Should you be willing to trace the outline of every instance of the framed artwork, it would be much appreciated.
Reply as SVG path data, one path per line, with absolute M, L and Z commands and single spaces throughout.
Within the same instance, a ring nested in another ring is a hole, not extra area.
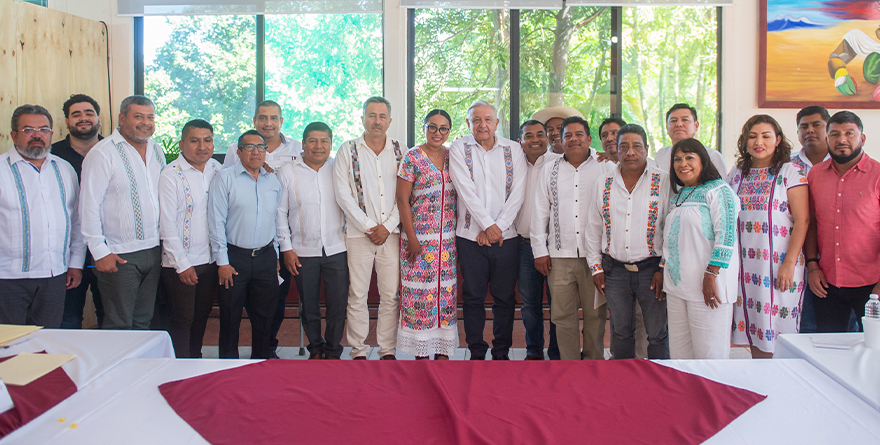
M 763 108 L 800 108 L 810 105 L 821 105 L 827 108 L 880 109 L 880 1 L 850 0 L 760 0 L 759 106 Z

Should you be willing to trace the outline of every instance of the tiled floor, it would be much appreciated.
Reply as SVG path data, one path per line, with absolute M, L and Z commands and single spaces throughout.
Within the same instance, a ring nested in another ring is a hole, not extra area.
M 300 328 L 299 319 L 295 318 L 295 311 L 289 310 L 279 332 L 279 346 L 276 352 L 283 359 L 304 359 L 308 358 L 308 352 L 300 347 Z M 219 329 L 219 318 L 210 318 L 204 339 L 203 358 L 218 358 L 218 352 L 217 348 Z M 518 311 L 514 322 L 513 339 L 513 347 L 510 353 L 511 360 L 523 360 L 526 354 L 525 331 Z M 458 323 L 459 331 L 459 348 L 451 359 L 456 360 L 468 359 L 470 354 L 466 347 L 463 327 L 463 323 Z M 375 335 L 376 321 L 373 317 L 370 322 L 370 330 L 366 343 L 372 346 L 368 359 L 378 359 L 378 349 Z M 251 345 L 251 331 L 248 319 L 243 319 L 240 328 L 240 345 Z M 752 357 L 747 347 L 732 347 L 730 357 L 737 359 L 748 359 Z M 487 319 L 486 326 L 484 330 L 484 338 L 488 343 L 492 337 L 492 328 L 491 319 Z M 610 332 L 607 324 L 604 342 L 606 358 L 609 358 Z M 240 357 L 247 359 L 250 355 L 250 346 L 239 346 Z M 348 359 L 351 349 L 343 335 L 342 345 L 346 347 L 341 358 Z M 400 359 L 415 359 L 411 354 L 398 352 L 396 356 Z M 545 345 L 549 338 L 549 321 L 545 317 Z M 375 310 L 373 309 L 370 316 L 375 317 Z M 487 312 L 487 318 L 491 317 L 491 313 Z

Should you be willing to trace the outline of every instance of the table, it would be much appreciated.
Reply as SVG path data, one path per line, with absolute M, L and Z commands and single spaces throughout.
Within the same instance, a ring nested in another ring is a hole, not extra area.
M 823 334 L 783 334 L 777 337 L 777 343 L 774 358 L 803 358 L 876 409 L 880 411 L 880 350 L 864 347 L 864 333 L 825 333 Z M 835 349 L 824 346 L 833 344 L 852 347 L 844 349 Z
M 728 444 L 733 443 L 880 443 L 880 414 L 807 362 L 797 360 L 729 360 L 659 361 L 667 366 L 768 395 L 767 399 L 752 408 L 710 439 L 708 443 Z M 6 437 L 1 445 L 41 443 L 66 444 L 164 443 L 187 444 L 204 444 L 204 440 L 169 407 L 157 389 L 160 384 L 219 370 L 245 365 L 255 361 L 211 360 L 129 359 L 95 380 L 89 385 L 36 420 Z
M 96 378 L 112 369 L 124 360 L 131 358 L 175 358 L 170 336 L 164 331 L 134 331 L 42 329 L 11 341 L 8 346 L 0 350 L 0 357 L 12 356 L 24 352 L 38 352 L 75 354 L 77 358 L 61 366 L 80 390 Z

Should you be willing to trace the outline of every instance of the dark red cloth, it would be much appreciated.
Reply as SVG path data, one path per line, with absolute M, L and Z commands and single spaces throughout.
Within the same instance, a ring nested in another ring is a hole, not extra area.
M 61 367 L 54 370 L 24 386 L 7 385 L 7 389 L 14 404 L 14 408 L 0 414 L 0 439 L 47 411 L 77 391 L 77 387 Z M 1 363 L 13 357 L 0 358 Z
M 272 360 L 160 385 L 160 391 L 173 409 L 211 444 L 352 443 L 589 443 L 668 443 L 683 444 L 703 442 L 766 396 L 723 384 L 643 360 L 518 363 L 514 362 L 424 361 L 300 361 Z

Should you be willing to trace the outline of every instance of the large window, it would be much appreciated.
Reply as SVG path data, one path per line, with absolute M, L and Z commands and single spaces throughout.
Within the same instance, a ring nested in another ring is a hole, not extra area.
M 305 126 L 312 121 L 324 121 L 333 128 L 335 143 L 361 134 L 360 109 L 365 97 L 382 94 L 383 66 L 382 17 L 378 14 L 301 14 L 267 15 L 262 17 L 225 15 L 165 17 L 144 17 L 145 94 L 157 103 L 157 129 L 154 139 L 166 143 L 179 140 L 179 130 L 189 119 L 200 118 L 208 120 L 215 128 L 215 151 L 220 154 L 243 132 L 251 128 L 255 105 L 262 99 L 274 100 L 281 105 L 284 119 L 283 135 L 299 140 Z M 259 59 L 265 62 L 264 82 L 257 82 Z M 263 21 L 264 35 L 257 36 L 257 20 Z M 258 37 L 264 40 L 264 54 L 258 51 Z

